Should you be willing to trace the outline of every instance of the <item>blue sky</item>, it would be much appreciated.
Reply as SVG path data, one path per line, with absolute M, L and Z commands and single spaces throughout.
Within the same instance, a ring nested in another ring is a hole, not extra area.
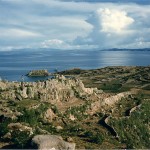
M 29 48 L 32 49 L 45 48 L 68 49 L 91 49 L 96 48 L 100 49 L 115 48 L 150 48 L 150 23 L 149 19 L 150 15 L 150 0 L 82 0 L 16 0 L 0 0 L 0 50 L 8 50 Z

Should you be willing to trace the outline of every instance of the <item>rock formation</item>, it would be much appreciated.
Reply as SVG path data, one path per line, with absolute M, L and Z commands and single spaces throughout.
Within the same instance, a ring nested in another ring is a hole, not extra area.
M 149 82 L 144 80 L 150 77 L 143 74 L 138 79 L 138 75 L 133 74 L 128 77 L 129 71 L 123 75 L 121 69 L 117 69 L 120 73 L 116 76 L 115 68 L 112 75 L 112 68 L 108 68 L 100 70 L 91 71 L 83 77 L 83 74 L 67 78 L 61 75 L 57 75 L 54 79 L 49 79 L 44 81 L 30 82 L 16 82 L 0 81 L 0 140 L 0 148 L 4 148 L 3 141 L 8 141 L 8 145 L 13 144 L 19 148 L 31 148 L 30 142 L 32 137 L 35 136 L 32 140 L 33 145 L 36 145 L 38 149 L 75 149 L 75 144 L 73 143 L 73 139 L 75 140 L 77 148 L 94 148 L 92 149 L 100 148 L 104 148 L 106 143 L 108 142 L 107 146 L 111 149 L 116 148 L 129 148 L 121 142 L 124 137 L 120 136 L 127 132 L 130 126 L 125 126 L 126 122 L 136 124 L 136 129 L 138 126 L 138 122 L 130 120 L 137 115 L 144 120 L 142 125 L 147 132 L 149 114 L 148 110 L 149 106 Z M 131 127 L 130 132 L 133 132 L 135 136 L 139 135 L 139 139 L 142 140 L 144 136 L 140 136 L 140 134 L 146 135 L 142 131 L 137 135 Z M 118 140 L 118 142 L 114 142 L 114 146 L 107 141 L 112 141 L 112 136 Z M 132 80 L 138 85 L 128 88 L 129 84 Z M 141 127 L 142 122 L 139 120 L 139 127 Z M 142 88 L 139 88 L 138 84 L 142 84 Z M 64 141 L 61 137 L 62 136 L 66 141 Z M 96 77 L 92 77 L 94 73 Z M 128 141 L 128 137 L 127 135 L 126 141 Z M 85 88 L 87 87 L 94 87 L 92 88 Z M 102 88 L 104 90 L 97 90 Z M 109 71 L 110 75 L 107 75 Z M 61 136 L 55 136 L 60 134 Z M 145 93 L 144 98 L 143 93 Z M 143 141 L 148 141 L 147 139 Z
M 40 150 L 45 149 L 49 149 L 58 150 L 56 149 L 63 150 L 65 149 L 70 150 L 75 150 L 75 143 L 70 143 L 63 140 L 61 136 L 51 135 L 35 135 L 37 136 L 33 137 L 32 141 L 32 145 L 37 147 Z
M 53 121 L 53 119 L 57 117 L 54 112 L 53 112 L 51 108 L 47 109 L 47 110 L 44 114 L 44 119 L 43 117 L 44 121 L 49 122 L 49 123 Z
M 29 132 L 30 135 L 34 134 L 33 133 L 33 129 L 32 128 L 27 126 L 20 123 L 10 123 L 8 126 L 9 131 L 12 132 L 15 130 L 20 131 L 24 131 Z
M 71 98 L 75 96 L 78 97 L 80 97 L 84 95 L 90 95 L 99 91 L 95 88 L 85 88 L 83 83 L 79 80 L 75 79 L 67 79 L 63 76 L 59 76 L 55 78 L 57 79 L 50 79 L 45 81 L 31 82 L 4 82 L 0 81 L 1 97 L 3 99 L 10 99 L 14 100 L 16 99 L 20 100 L 28 98 L 33 99 L 38 99 L 42 101 L 46 101 L 48 102 L 55 103 L 59 101 L 66 101 Z
M 107 98 L 104 99 L 102 105 L 106 105 L 111 106 L 118 102 L 120 100 L 122 99 L 120 98 L 124 98 L 129 96 L 130 94 L 131 96 L 131 92 L 124 92 L 117 94 L 118 95 L 111 96 Z

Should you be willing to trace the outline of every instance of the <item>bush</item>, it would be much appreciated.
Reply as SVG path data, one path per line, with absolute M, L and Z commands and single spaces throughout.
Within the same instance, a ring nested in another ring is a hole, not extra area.
M 0 124 L 0 138 L 2 138 L 7 132 L 8 134 L 8 130 L 9 131 L 7 127 L 8 125 L 11 121 L 11 119 L 7 119 L 5 120 L 1 123 Z
M 89 131 L 86 131 L 84 134 L 84 136 L 88 138 L 93 136 L 93 132 Z
M 148 126 L 149 128 L 150 109 L 150 105 L 149 101 L 146 101 L 142 103 L 141 107 L 136 110 L 137 111 L 132 112 L 130 117 L 128 118 L 122 118 L 117 120 L 114 118 L 112 119 L 110 123 L 116 130 L 119 136 L 119 139 L 121 143 L 125 143 L 128 149 L 134 149 L 132 148 L 142 149 L 149 148 L 150 142 L 150 134 Z
M 102 134 L 101 133 L 99 134 L 94 135 L 91 137 L 91 141 L 97 144 L 102 144 L 102 143 L 104 139 Z
M 28 86 L 27 89 L 27 95 L 31 95 L 31 91 L 32 93 L 31 88 L 31 87 Z
M 24 148 L 28 147 L 29 143 L 29 142 L 31 139 L 29 132 L 25 131 L 14 130 L 11 134 L 12 138 L 12 141 L 17 148 Z
M 79 124 L 68 124 L 65 130 L 67 131 L 64 131 L 68 134 L 67 135 L 75 136 L 79 135 L 82 130 L 83 132 L 83 130 Z
M 87 130 L 84 134 L 85 137 L 89 138 L 91 142 L 98 144 L 102 144 L 102 143 L 104 139 L 104 138 L 103 134 L 99 133 L 101 134 L 96 133 L 95 135 L 94 132 L 88 131 Z
M 32 126 L 34 126 L 38 124 L 39 115 L 38 117 L 39 114 L 35 111 L 37 110 L 28 110 L 24 109 L 23 114 L 24 115 L 19 116 L 18 119 L 19 122 L 24 122 L 28 123 Z
M 118 92 L 119 90 L 122 86 L 122 84 L 116 83 L 115 84 L 111 83 L 106 83 L 108 84 L 104 83 L 101 87 L 101 89 L 105 91 Z
M 0 138 L 1 138 L 8 132 L 7 125 L 9 124 L 5 123 L 1 123 L 0 126 Z

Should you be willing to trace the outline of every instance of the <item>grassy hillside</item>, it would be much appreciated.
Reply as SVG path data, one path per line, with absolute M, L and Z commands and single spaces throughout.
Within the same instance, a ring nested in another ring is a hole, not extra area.
M 81 79 L 86 87 L 96 87 L 103 90 L 104 92 L 98 95 L 99 97 L 93 95 L 89 97 L 81 96 L 79 92 L 71 101 L 65 101 L 61 104 L 56 105 L 49 102 L 44 102 L 39 99 L 24 99 L 20 100 L 4 99 L 0 99 L 1 106 L 0 111 L 1 113 L 4 108 L 6 112 L 21 113 L 16 117 L 12 117 L 0 115 L 0 144 L 1 148 L 31 148 L 31 140 L 34 135 L 41 134 L 51 134 L 60 135 L 67 140 L 69 136 L 76 144 L 76 148 L 91 149 L 119 149 L 123 148 L 134 149 L 146 149 L 150 148 L 150 110 L 150 67 L 107 67 L 102 69 L 90 70 L 84 70 L 76 69 L 65 71 L 60 73 L 72 78 Z M 98 101 L 100 97 L 108 97 L 124 91 L 131 91 L 129 90 L 138 91 L 133 94 L 123 98 L 111 107 L 97 109 L 95 113 L 91 114 L 93 104 Z M 50 109 L 53 113 L 52 121 L 48 121 L 45 119 L 45 113 Z M 15 128 L 17 129 L 10 130 L 10 125 L 17 123 L 21 123 Z M 20 130 L 25 127 L 29 130 Z M 1 94 L 4 92 L 1 89 Z

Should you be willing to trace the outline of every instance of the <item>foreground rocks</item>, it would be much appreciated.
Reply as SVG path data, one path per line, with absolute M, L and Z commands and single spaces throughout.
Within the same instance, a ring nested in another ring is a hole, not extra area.
M 40 100 L 49 102 L 54 103 L 62 101 L 67 101 L 71 98 L 74 97 L 81 97 L 85 95 L 91 95 L 95 93 L 98 93 L 98 90 L 95 88 L 85 88 L 83 83 L 80 80 L 76 79 L 67 79 L 63 76 L 58 76 L 54 79 L 50 79 L 45 81 L 29 82 L 6 82 L 0 81 L 1 97 L 2 99 L 6 99 L 19 100 L 30 98 L 28 99 L 38 99 Z
M 32 145 L 36 147 L 40 150 L 45 149 L 50 149 L 57 150 L 55 149 L 64 150 L 64 149 L 71 150 L 75 150 L 75 143 L 70 143 L 63 140 L 61 136 L 51 135 L 35 135 L 37 136 L 33 137 L 32 141 Z
M 31 136 L 33 133 L 33 129 L 32 128 L 27 126 L 20 123 L 10 123 L 8 126 L 9 131 L 12 132 L 15 130 L 22 131 L 30 132 L 29 133 Z
M 89 107 L 90 108 L 85 111 L 90 115 L 92 115 L 102 109 L 113 107 L 119 100 L 133 94 L 133 92 L 124 92 L 114 95 L 103 93 L 102 90 L 98 90 L 97 88 L 86 88 L 82 82 L 81 80 L 74 78 L 66 78 L 62 75 L 58 75 L 55 79 L 50 79 L 45 81 L 29 82 L 14 82 L 0 81 L 0 85 L 1 93 L 0 97 L 4 100 L 3 103 L 6 100 L 10 100 L 14 102 L 15 104 L 15 101 L 24 101 L 30 99 L 37 101 L 38 99 L 39 103 L 34 106 L 36 107 L 32 107 L 29 109 L 35 109 L 39 107 L 41 102 L 42 103 L 47 102 L 56 106 L 63 111 L 69 107 L 73 105 L 77 105 L 84 104 L 86 100 L 87 102 L 88 100 L 90 104 L 91 103 Z M 50 107 L 45 112 L 43 116 L 43 120 L 48 123 L 52 122 L 53 121 L 57 118 L 57 116 Z M 13 118 L 17 118 L 17 116 L 21 115 L 19 112 L 10 110 L 8 107 L 0 107 L 0 112 L 6 117 L 13 116 Z M 68 118 L 73 121 L 76 120 L 75 116 L 71 113 Z
M 146 134 L 142 128 L 144 128 L 146 132 L 149 124 L 148 119 L 148 114 L 149 88 L 149 70 L 143 70 L 139 79 L 137 75 L 128 73 L 126 69 L 125 70 L 126 74 L 121 72 L 125 71 L 120 68 L 104 68 L 106 69 L 84 71 L 86 72 L 75 76 L 70 76 L 67 78 L 62 75 L 55 75 L 55 78 L 43 81 L 31 82 L 16 82 L 0 81 L 0 148 L 6 149 L 9 147 L 4 147 L 4 141 L 12 148 L 31 148 L 31 138 L 32 140 L 32 145 L 39 149 L 75 149 L 75 142 L 77 149 L 122 149 L 131 148 L 121 142 L 126 138 L 126 143 L 128 144 L 128 137 L 132 137 L 132 135 L 136 135 L 141 141 Z M 137 123 L 135 122 L 134 117 L 135 115 L 139 116 L 143 110 L 144 106 L 146 111 L 141 116 L 141 121 L 136 119 Z M 140 74 L 137 71 L 137 67 L 135 71 L 131 68 L 133 73 Z M 136 134 L 138 127 L 142 130 L 138 132 L 140 134 Z M 126 125 L 127 120 L 131 121 Z M 132 123 L 132 127 L 127 125 Z M 118 123 L 120 120 L 125 122 Z M 132 84 L 128 81 L 134 81 Z M 131 128 L 135 126 L 136 130 Z M 143 148 L 145 147 L 140 147 L 134 146 L 138 148 Z M 128 129 L 131 127 L 130 133 Z M 136 143 L 140 143 L 137 139 Z M 144 142 L 149 140 L 143 140 L 144 146 Z M 97 90 L 102 88 L 104 90 Z
M 47 122 L 49 123 L 53 121 L 53 119 L 57 117 L 55 113 L 54 113 L 52 109 L 49 108 L 49 110 L 48 108 L 44 114 L 44 118 L 43 119 Z

